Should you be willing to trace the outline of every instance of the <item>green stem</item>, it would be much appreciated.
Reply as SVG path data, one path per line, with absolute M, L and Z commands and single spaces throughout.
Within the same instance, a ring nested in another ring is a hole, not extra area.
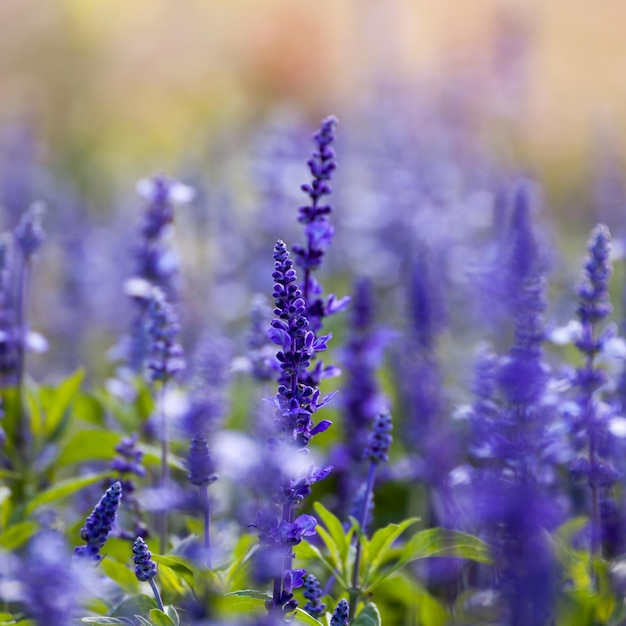
M 362 544 L 359 536 L 356 537 L 356 551 L 353 571 L 352 576 L 352 583 L 349 595 L 349 604 L 350 608 L 349 619 L 351 622 L 354 618 L 361 592 L 359 578 L 362 554 Z M 361 532 L 365 533 L 365 529 L 367 514 L 367 506 L 374 487 L 376 470 L 377 464 L 372 461 L 369 468 L 364 496 L 361 508 L 358 512 L 358 516 L 357 520 L 361 528 Z
M 168 463 L 169 447 L 169 437 L 167 425 L 167 419 L 165 414 L 164 403 L 165 388 L 166 382 L 164 381 L 161 386 L 157 398 L 157 403 L 161 426 L 161 469 L 160 484 L 161 496 L 164 500 L 168 496 L 167 491 L 169 484 L 169 467 Z M 167 543 L 168 521 L 167 508 L 160 508 L 158 515 L 158 525 L 160 554 L 165 554 Z
M 211 568 L 210 539 L 210 524 L 211 520 L 210 511 L 210 505 L 208 491 L 208 485 L 204 485 L 203 487 L 199 487 L 203 504 L 204 520 L 204 544 L 206 555 L 207 568 Z

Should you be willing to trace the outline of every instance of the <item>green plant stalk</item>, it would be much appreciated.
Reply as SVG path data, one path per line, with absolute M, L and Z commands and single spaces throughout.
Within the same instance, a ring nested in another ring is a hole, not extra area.
M 164 405 L 164 401 L 166 380 L 161 385 L 158 391 L 157 403 L 161 426 L 161 462 L 160 487 L 163 496 L 165 496 L 169 483 L 169 467 L 168 463 L 169 449 L 169 436 Z M 157 520 L 158 524 L 159 544 L 160 554 L 165 554 L 167 542 L 168 522 L 168 514 L 166 508 L 160 508 Z
M 208 485 L 205 485 L 199 488 L 203 506 L 204 522 L 204 544 L 206 555 L 206 563 L 208 568 L 211 568 L 210 539 L 210 522 L 211 524 L 210 506 L 208 490 Z
M 356 610 L 361 593 L 359 577 L 362 552 L 362 544 L 359 536 L 357 534 L 356 539 L 356 551 L 353 571 L 352 576 L 352 583 L 349 595 L 349 605 L 350 609 L 349 618 L 350 622 L 354 619 Z M 359 516 L 357 520 L 364 534 L 365 530 L 367 511 L 367 507 L 370 497 L 373 492 L 377 465 L 374 461 L 370 461 L 365 491 L 361 510 L 358 512 Z

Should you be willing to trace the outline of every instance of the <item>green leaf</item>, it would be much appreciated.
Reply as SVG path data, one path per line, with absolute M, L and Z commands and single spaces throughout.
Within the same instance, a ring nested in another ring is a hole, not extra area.
M 401 554 L 401 559 L 405 562 L 431 557 L 453 557 L 462 558 L 486 564 L 491 564 L 492 560 L 489 554 L 489 547 L 486 543 L 474 536 L 457 531 L 439 528 L 422 530 L 416 534 L 408 541 Z
M 158 609 L 151 609 L 149 615 L 150 615 L 150 619 L 155 626 L 176 626 L 174 621 L 167 614 L 162 611 Z
M 343 575 L 345 573 L 339 548 L 329 533 L 327 533 L 323 527 L 317 526 L 317 534 L 325 545 L 329 552 L 330 562 L 335 569 Z
M 179 626 L 180 622 L 180 620 L 179 616 L 175 607 L 171 605 L 165 607 L 165 611 L 170 618 L 171 618 L 175 625 L 175 626 Z
M 353 622 L 351 622 L 352 626 L 381 626 L 381 617 L 377 607 L 374 603 L 368 603 L 359 614 Z
M 76 418 L 93 425 L 101 427 L 104 426 L 105 412 L 103 405 L 93 394 L 84 392 L 78 394 L 73 403 L 73 413 Z
M 370 592 L 389 576 L 408 563 L 420 559 L 434 557 L 451 557 L 462 558 L 486 564 L 492 564 L 487 544 L 472 535 L 448 529 L 436 528 L 421 531 L 414 535 L 400 552 L 398 562 L 381 573 L 373 570 L 370 583 L 366 591 Z
M 53 438 L 63 430 L 63 422 L 67 422 L 69 415 L 69 409 L 71 404 L 79 392 L 80 386 L 84 377 L 84 371 L 80 368 L 54 389 L 44 389 L 41 394 L 42 406 L 45 416 L 43 428 L 43 434 L 48 438 Z
M 103 480 L 110 475 L 107 473 L 102 473 L 84 477 L 74 478 L 61 482 L 49 489 L 43 492 L 31 500 L 26 507 L 26 515 L 30 514 L 40 506 L 54 502 L 73 494 L 90 485 Z
M 296 608 L 295 614 L 295 618 L 293 623 L 300 624 L 306 624 L 312 626 L 324 626 L 322 622 L 319 621 L 310 615 L 300 608 Z
M 346 534 L 347 534 L 338 518 L 324 507 L 321 503 L 315 501 L 314 506 L 315 511 L 319 516 L 328 531 L 328 534 L 337 548 L 339 555 L 343 555 L 349 548 L 349 542 L 347 541 Z
M 233 550 L 233 559 L 226 570 L 225 575 L 225 579 L 228 584 L 232 583 L 235 577 L 245 565 L 247 562 L 257 550 L 258 542 L 258 537 L 253 535 L 243 535 L 238 542 Z
M 375 532 L 370 540 L 366 552 L 364 549 L 365 573 L 365 585 L 370 577 L 379 567 L 387 555 L 390 548 L 394 543 L 408 527 L 418 522 L 420 518 L 414 517 L 403 521 L 399 524 L 391 524 Z
M 140 615 L 134 615 L 133 618 L 137 621 L 139 622 L 139 626 L 153 626 L 152 622 L 144 617 Z
M 119 433 L 102 429 L 82 429 L 70 436 L 64 446 L 64 449 L 58 460 L 58 466 L 64 466 L 86 461 L 105 460 L 112 460 L 116 454 L 114 448 L 120 441 L 123 436 Z
M 144 594 L 139 594 L 125 599 L 116 606 L 111 612 L 112 616 L 123 617 L 131 617 L 137 614 L 148 614 L 152 609 L 156 608 L 156 602 L 153 596 L 148 596 Z
M 314 560 L 320 563 L 328 570 L 330 574 L 334 576 L 342 587 L 346 589 L 349 587 L 347 581 L 333 565 L 321 552 L 317 547 L 312 545 L 305 541 L 304 541 L 294 547 L 294 551 L 297 559 L 306 561 L 307 560 Z
M 80 620 L 84 623 L 95 624 L 126 624 L 122 620 L 107 616 L 95 616 L 93 617 L 85 617 Z
M 140 593 L 140 586 L 135 574 L 129 567 L 110 558 L 104 558 L 100 564 L 100 569 L 111 579 L 118 584 L 123 591 L 131 595 Z
M 2 548 L 10 551 L 20 546 L 24 543 L 36 532 L 39 527 L 37 523 L 30 521 L 18 523 L 10 527 L 0 535 L 0 548 Z
M 194 579 L 196 568 L 192 563 L 181 557 L 177 556 L 166 556 L 153 554 L 152 559 L 159 564 L 159 572 L 160 570 L 160 566 L 164 566 L 176 574 L 179 578 L 183 579 L 192 589 L 194 586 Z
M 219 605 L 226 611 L 240 615 L 250 613 L 265 612 L 265 601 L 271 600 L 271 596 L 252 590 L 238 590 L 240 591 L 231 592 L 219 598 Z

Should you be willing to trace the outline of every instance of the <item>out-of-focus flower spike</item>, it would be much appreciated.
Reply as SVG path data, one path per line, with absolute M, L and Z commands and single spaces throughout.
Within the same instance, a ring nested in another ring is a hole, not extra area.
M 308 601 L 302 609 L 310 615 L 317 618 L 323 615 L 326 608 L 326 604 L 320 601 L 323 595 L 322 587 L 316 577 L 312 574 L 308 573 L 304 578 L 304 588 L 303 595 Z
M 392 441 L 392 418 L 389 410 L 384 410 L 379 413 L 374 422 L 371 434 L 364 452 L 364 457 L 368 459 L 376 465 L 389 461 L 388 454 Z
M 29 209 L 24 213 L 15 231 L 15 241 L 18 248 L 22 253 L 25 259 L 29 261 L 44 243 L 46 236 L 42 224 L 43 216 L 45 212 L 45 204 L 38 202 L 31 205 Z
M 189 479 L 190 483 L 196 486 L 204 486 L 212 483 L 216 481 L 218 477 L 215 471 L 215 465 L 211 455 L 206 437 L 203 431 L 200 431 L 192 437 L 188 459 Z
M 330 622 L 330 626 L 348 626 L 350 619 L 349 621 L 350 608 L 348 603 L 345 599 L 341 599 L 338 604 L 331 618 Z
M 86 542 L 86 545 L 75 548 L 75 555 L 79 557 L 83 557 L 99 561 L 101 560 L 100 550 L 105 544 L 108 537 L 112 530 L 116 519 L 117 513 L 122 497 L 122 487 L 119 481 L 109 487 L 96 506 L 88 517 L 81 531 L 81 539 Z

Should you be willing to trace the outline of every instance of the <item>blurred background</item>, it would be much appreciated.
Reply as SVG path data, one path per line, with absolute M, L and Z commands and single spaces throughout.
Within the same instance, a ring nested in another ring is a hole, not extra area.
M 426 91 L 460 91 L 473 107 L 482 109 L 492 142 L 528 167 L 549 167 L 549 186 L 576 187 L 585 171 L 591 148 L 604 141 L 621 148 L 626 111 L 626 45 L 623 38 L 626 8 L 622 0 L 475 0 L 431 2 L 424 0 L 186 0 L 182 3 L 169 0 L 55 0 L 3 0 L 0 6 L 0 121 L 4 125 L 26 122 L 36 131 L 47 160 L 90 194 L 100 182 L 123 171 L 142 172 L 176 163 L 228 128 L 240 128 L 280 107 L 290 107 L 316 120 L 329 112 L 343 113 L 401 87 L 419 96 Z
M 137 179 L 160 172 L 174 175 L 197 188 L 196 203 L 177 217 L 187 323 L 212 317 L 226 323 L 246 317 L 250 291 L 269 291 L 270 248 L 278 236 L 291 243 L 303 237 L 294 218 L 303 198 L 298 186 L 307 180 L 306 160 L 312 149 L 310 137 L 322 118 L 333 112 L 340 118 L 336 190 L 337 250 L 327 269 L 340 283 L 357 273 L 372 276 L 383 290 L 398 282 L 415 240 L 395 241 L 405 224 L 436 251 L 449 250 L 450 281 L 455 282 L 454 268 L 480 263 L 463 246 L 464 238 L 484 242 L 499 190 L 520 173 L 540 183 L 542 231 L 570 234 L 572 257 L 582 257 L 582 243 L 595 221 L 606 220 L 618 240 L 626 231 L 622 225 L 626 199 L 623 131 L 626 124 L 626 4 L 621 0 L 474 0 L 433 2 L 426 0 L 132 0 L 3 0 L 0 4 L 0 194 L 4 228 L 13 228 L 20 213 L 35 199 L 47 202 L 48 262 L 36 288 L 51 291 L 35 305 L 35 316 L 52 330 L 66 324 L 65 339 L 77 332 L 67 302 L 81 319 L 95 319 L 104 331 L 102 349 L 126 323 L 123 315 L 110 316 L 110 303 L 122 298 L 120 284 L 133 273 L 131 248 L 137 237 L 142 203 L 133 193 Z M 570 239 L 553 237 L 566 253 Z M 48 298 L 61 303 L 57 320 Z M 577 264 L 562 281 L 577 276 Z

